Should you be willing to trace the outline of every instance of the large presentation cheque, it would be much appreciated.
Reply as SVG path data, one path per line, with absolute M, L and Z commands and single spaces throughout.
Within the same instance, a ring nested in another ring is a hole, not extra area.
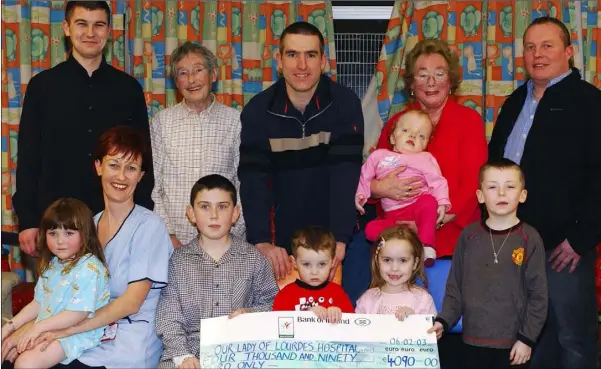
M 432 316 L 422 315 L 412 315 L 402 322 L 390 315 L 343 314 L 341 323 L 333 324 L 321 321 L 311 312 L 268 312 L 264 313 L 245 314 L 231 319 L 224 317 L 201 320 L 200 349 L 200 362 L 201 368 L 354 368 L 440 368 L 436 339 L 435 335 L 425 333 L 432 325 Z

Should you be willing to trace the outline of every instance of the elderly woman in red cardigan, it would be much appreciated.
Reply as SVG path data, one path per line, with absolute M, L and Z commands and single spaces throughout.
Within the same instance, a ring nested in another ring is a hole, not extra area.
M 403 77 L 406 92 L 413 100 L 407 109 L 393 116 L 383 128 L 377 148 L 392 149 L 389 138 L 391 126 L 409 109 L 419 109 L 427 113 L 435 126 L 427 149 L 438 161 L 442 174 L 448 182 L 451 206 L 438 229 L 436 236 L 437 257 L 451 256 L 462 229 L 481 218 L 475 193 L 478 187 L 479 168 L 487 161 L 487 145 L 482 117 L 474 110 L 453 101 L 452 94 L 457 88 L 461 79 L 457 55 L 451 52 L 446 42 L 438 40 L 421 40 L 410 52 L 406 61 L 406 71 Z M 424 185 L 418 177 L 398 179 L 397 175 L 405 168 L 400 168 L 383 178 L 371 182 L 372 196 L 376 198 L 390 198 L 396 200 L 406 200 L 421 194 Z

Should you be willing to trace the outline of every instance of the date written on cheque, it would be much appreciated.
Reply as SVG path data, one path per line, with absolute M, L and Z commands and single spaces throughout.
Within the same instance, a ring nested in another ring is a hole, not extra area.
M 389 344 L 394 345 L 401 345 L 406 346 L 410 345 L 417 346 L 424 346 L 428 345 L 426 339 L 421 339 L 403 338 L 403 339 L 392 337 L 389 342 Z

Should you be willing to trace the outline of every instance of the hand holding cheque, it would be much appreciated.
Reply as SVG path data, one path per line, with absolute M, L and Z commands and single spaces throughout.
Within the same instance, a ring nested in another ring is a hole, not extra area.
M 402 322 L 392 315 L 343 314 L 340 323 L 333 324 L 323 321 L 310 312 L 268 312 L 264 313 L 247 314 L 231 319 L 222 317 L 201 320 L 200 351 L 200 368 L 207 368 L 419 368 L 440 368 L 436 336 L 427 332 L 432 326 L 433 317 L 426 315 L 410 315 Z

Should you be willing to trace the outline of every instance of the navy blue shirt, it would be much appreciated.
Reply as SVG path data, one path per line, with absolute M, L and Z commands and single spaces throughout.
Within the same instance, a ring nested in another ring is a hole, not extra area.
M 356 218 L 354 199 L 359 179 L 362 160 L 364 123 L 360 100 L 353 91 L 334 82 L 326 76 L 322 76 L 315 93 L 303 113 L 299 112 L 287 97 L 285 81 L 281 79 L 269 88 L 254 97 L 245 107 L 241 115 L 242 122 L 239 170 L 240 192 L 247 232 L 248 241 L 253 244 L 275 241 L 275 244 L 290 250 L 290 241 L 295 230 L 308 225 L 318 225 L 330 230 L 338 242 L 348 243 L 352 239 Z M 272 240 L 270 212 L 274 208 L 275 240 Z

